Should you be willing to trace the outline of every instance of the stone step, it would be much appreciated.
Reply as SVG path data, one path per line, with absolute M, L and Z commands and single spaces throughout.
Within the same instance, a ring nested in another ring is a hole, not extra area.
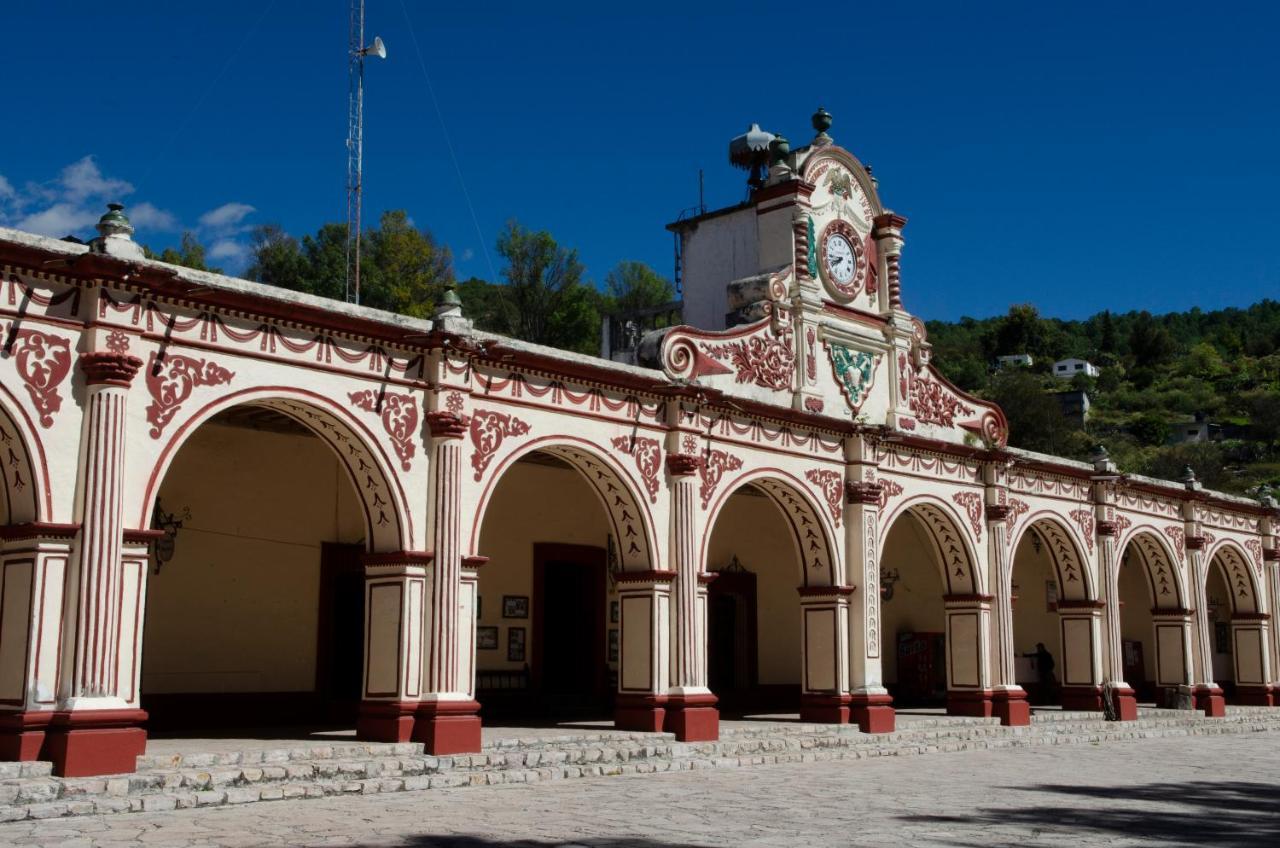
M 239 763 L 211 763 L 208 768 L 192 767 L 207 755 L 150 758 L 151 767 L 135 775 L 69 779 L 50 777 L 47 764 L 7 764 L 19 776 L 0 780 L 0 820 L 217 806 L 270 800 L 403 791 L 693 769 L 735 767 L 773 763 L 911 755 L 962 750 L 1097 743 L 1280 730 L 1280 711 L 1233 712 L 1224 719 L 1207 719 L 1195 713 L 1168 711 L 1125 724 L 1079 719 L 1035 723 L 1030 727 L 1008 728 L 982 721 L 914 728 L 886 735 L 867 735 L 847 727 L 791 724 L 773 736 L 732 734 L 714 743 L 677 743 L 662 735 L 639 734 L 619 740 L 606 735 L 576 739 L 559 750 L 540 744 L 454 757 L 429 757 L 416 744 L 327 746 L 287 748 L 287 758 L 269 751 L 240 751 Z M 370 756 L 344 758 L 338 754 Z

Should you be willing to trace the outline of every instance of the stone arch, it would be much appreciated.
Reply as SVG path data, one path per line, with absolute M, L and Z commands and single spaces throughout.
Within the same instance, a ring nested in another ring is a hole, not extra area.
M 1179 566 L 1180 562 L 1167 542 L 1153 527 L 1146 526 L 1134 529 L 1118 548 L 1122 568 L 1132 550 L 1146 577 L 1154 610 L 1180 610 L 1189 608 L 1187 592 Z
M 0 385 L 0 524 L 18 524 L 50 520 L 52 512 L 47 473 L 47 464 L 42 444 L 24 410 L 6 387 Z
M 779 510 L 791 530 L 802 586 L 838 586 L 836 547 L 832 542 L 834 531 L 824 516 L 822 509 L 798 479 L 784 471 L 774 468 L 763 468 L 745 473 L 728 485 L 709 509 L 703 532 L 700 560 L 705 566 L 715 524 L 730 496 L 747 487 L 753 487 L 766 496 Z
M 1231 541 L 1223 540 L 1213 549 L 1207 560 L 1211 566 L 1220 568 L 1231 595 L 1231 610 L 1233 614 L 1257 614 L 1261 611 L 1257 581 L 1254 573 L 1250 566 L 1248 554 Z M 1206 581 L 1210 570 L 1205 569 Z
M 506 471 L 520 458 L 539 451 L 555 457 L 574 467 L 585 479 L 600 500 L 615 535 L 620 567 L 626 571 L 646 571 L 656 569 L 658 564 L 655 554 L 658 550 L 653 519 L 633 481 L 623 467 L 598 445 L 588 440 L 570 436 L 548 436 L 522 445 L 501 461 L 492 471 L 479 499 L 472 522 L 469 547 L 473 553 L 478 548 L 482 526 L 496 487 Z
M 963 519 L 949 503 L 929 495 L 918 495 L 903 502 L 883 523 L 879 547 L 882 552 L 889 533 L 903 514 L 910 512 L 925 532 L 933 548 L 942 575 L 945 594 L 949 596 L 985 595 L 985 579 L 979 568 L 974 541 L 964 530 Z
M 1084 547 L 1077 533 L 1053 512 L 1044 510 L 1028 517 L 1012 540 L 1009 550 L 1014 557 L 1022 541 L 1030 534 L 1036 534 L 1049 552 L 1058 580 L 1060 596 L 1067 601 L 1096 600 L 1098 595 L 1084 552 Z M 1014 570 L 1010 568 L 1010 580 Z
M 373 553 L 411 550 L 413 535 L 412 519 L 403 487 L 395 471 L 395 464 L 382 448 L 377 438 L 357 419 L 330 398 L 311 391 L 289 387 L 263 387 L 230 393 L 200 408 L 177 428 L 165 443 L 149 473 L 137 517 L 137 527 L 147 528 L 164 477 L 179 449 L 200 426 L 215 415 L 236 406 L 253 406 L 269 409 L 284 415 L 305 427 L 329 446 L 342 464 L 363 508 L 366 528 L 365 547 Z

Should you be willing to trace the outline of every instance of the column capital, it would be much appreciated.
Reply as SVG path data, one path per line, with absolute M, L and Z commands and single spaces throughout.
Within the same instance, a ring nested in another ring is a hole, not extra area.
M 430 432 L 433 438 L 442 439 L 461 439 L 466 433 L 471 420 L 467 417 L 447 411 L 434 411 L 426 414 L 426 421 Z
M 703 465 L 703 458 L 697 455 L 675 454 L 670 454 L 665 458 L 668 471 L 671 475 L 676 477 L 691 476 L 698 473 Z
M 87 385 L 108 385 L 128 388 L 143 363 L 140 358 L 126 354 L 107 351 L 80 353 L 79 366 L 85 375 Z
M 1118 526 L 1116 522 L 1111 520 L 1102 519 L 1096 522 L 1096 532 L 1098 536 L 1114 536 L 1118 535 Z
M 1272 548 L 1263 548 L 1263 558 L 1264 562 L 1269 562 L 1275 564 L 1280 563 L 1280 549 Z
M 1201 535 L 1187 535 L 1185 539 L 1186 548 L 1189 550 L 1201 550 L 1206 546 L 1207 540 L 1205 536 Z
M 883 484 L 878 482 L 846 481 L 845 486 L 845 500 L 847 504 L 880 505 L 884 490 Z
M 985 515 L 988 522 L 998 523 L 1006 521 L 1012 511 L 1012 507 L 1008 504 L 988 504 L 985 508 Z

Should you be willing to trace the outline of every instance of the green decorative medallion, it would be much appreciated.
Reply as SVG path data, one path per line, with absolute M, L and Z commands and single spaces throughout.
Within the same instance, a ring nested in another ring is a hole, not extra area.
M 855 350 L 828 340 L 827 344 L 837 382 L 856 415 L 869 394 L 874 381 L 875 371 L 880 357 L 867 352 Z
M 808 274 L 811 279 L 816 279 L 818 276 L 818 260 L 814 219 L 811 214 L 807 220 L 808 268 Z

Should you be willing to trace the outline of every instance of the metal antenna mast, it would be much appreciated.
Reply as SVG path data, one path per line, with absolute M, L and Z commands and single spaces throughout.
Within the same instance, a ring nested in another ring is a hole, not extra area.
M 364 45 L 365 0 L 351 0 L 349 27 L 349 87 L 347 191 L 346 296 L 349 302 L 360 303 L 360 258 L 361 236 L 363 138 L 363 93 L 364 61 L 367 54 L 385 60 L 386 51 L 383 41 L 377 36 L 370 45 Z

